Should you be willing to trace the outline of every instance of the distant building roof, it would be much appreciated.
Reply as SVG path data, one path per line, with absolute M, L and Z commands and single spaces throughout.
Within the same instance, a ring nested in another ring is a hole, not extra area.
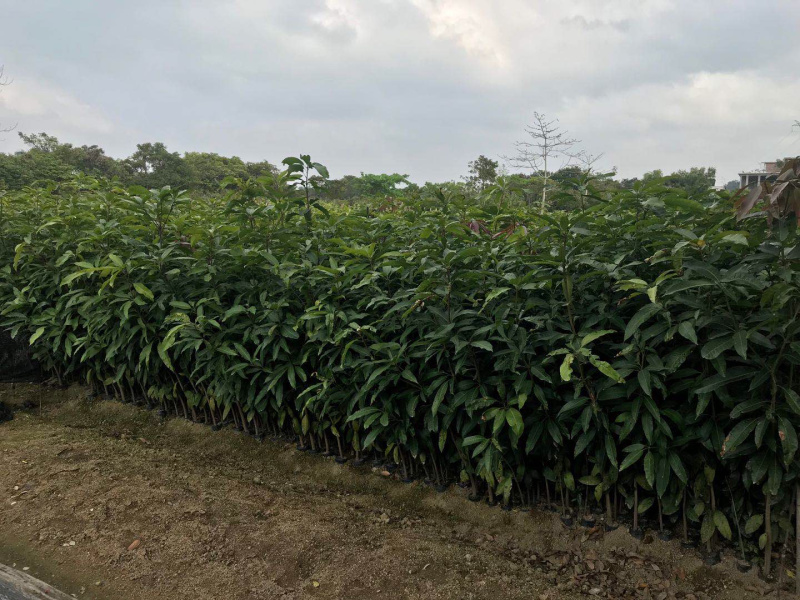
M 775 175 L 779 174 L 781 169 L 777 161 L 772 161 L 761 163 L 764 165 L 762 169 L 748 171 L 744 171 L 739 173 L 740 176 L 751 175 Z

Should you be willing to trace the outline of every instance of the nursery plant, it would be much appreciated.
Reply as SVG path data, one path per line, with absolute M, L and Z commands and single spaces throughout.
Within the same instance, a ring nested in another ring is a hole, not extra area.
M 590 178 L 575 186 L 582 198 L 577 211 L 548 213 L 511 202 L 490 185 L 477 202 L 443 191 L 430 198 L 342 206 L 324 203 L 318 192 L 328 170 L 305 155 L 284 160 L 285 172 L 260 179 L 228 179 L 217 197 L 195 197 L 175 189 L 124 188 L 113 181 L 88 178 L 0 195 L 0 325 L 30 344 L 35 358 L 60 382 L 80 381 L 103 393 L 218 427 L 228 423 L 256 436 L 292 435 L 301 448 L 339 458 L 390 462 L 407 481 L 421 477 L 438 486 L 462 482 L 474 498 L 505 505 L 539 503 L 571 517 L 602 519 L 608 525 L 630 518 L 634 534 L 645 524 L 699 543 L 712 555 L 727 539 L 750 560 L 759 552 L 766 573 L 772 572 L 772 550 L 797 536 L 800 324 L 799 161 L 790 161 L 776 184 L 741 198 L 712 191 L 693 198 L 656 180 L 618 191 L 594 191 Z

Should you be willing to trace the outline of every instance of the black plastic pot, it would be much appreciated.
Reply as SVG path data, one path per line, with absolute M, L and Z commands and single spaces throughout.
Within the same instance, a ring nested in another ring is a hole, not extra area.
M 710 566 L 718 565 L 721 561 L 721 557 L 719 552 L 715 552 L 710 554 L 709 554 L 704 557 L 704 563 Z
M 644 536 L 644 532 L 642 528 L 641 527 L 637 528 L 635 528 L 631 527 L 629 531 L 631 536 L 635 539 L 640 540 L 642 540 Z
M 435 488 L 436 492 L 441 493 L 447 491 L 448 487 L 448 485 L 446 484 L 440 484 L 442 485 L 437 485 Z
M 753 566 L 751 562 L 747 561 L 738 561 L 737 566 L 737 568 L 740 572 L 745 573 L 749 572 L 752 568 Z
M 0 401 L 0 423 L 7 421 L 11 421 L 13 418 L 13 412 L 10 406 L 6 405 L 4 402 Z
M 670 541 L 674 538 L 673 537 L 672 533 L 668 530 L 664 530 L 659 533 L 658 538 L 662 541 L 666 541 L 664 542 Z
M 561 520 L 564 525 L 568 527 L 572 527 L 574 522 L 571 516 L 563 516 L 562 515 Z
M 482 497 L 479 495 L 472 495 L 472 494 L 468 496 L 468 500 L 476 503 L 481 501 Z
M 338 464 L 342 464 L 346 463 L 348 459 L 345 457 L 338 456 L 335 458 L 335 462 Z

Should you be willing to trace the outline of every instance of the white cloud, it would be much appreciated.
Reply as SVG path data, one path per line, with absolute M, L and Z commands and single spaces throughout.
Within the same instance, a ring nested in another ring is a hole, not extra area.
M 18 78 L 0 90 L 0 113 L 3 117 L 4 127 L 17 122 L 26 131 L 44 131 L 62 136 L 75 135 L 82 137 L 97 135 L 105 136 L 114 132 L 114 125 L 98 109 L 82 101 L 67 91 L 51 84 L 24 78 Z
M 639 20 L 646 20 L 658 16 L 663 13 L 677 8 L 675 1 L 671 0 L 565 0 L 556 4 L 571 17 L 581 17 L 590 22 L 597 21 L 611 23 L 632 19 Z
M 318 25 L 321 30 L 327 34 L 342 39 L 347 39 L 352 37 L 358 33 L 358 21 L 349 3 L 343 0 L 326 0 L 324 11 L 311 16 L 312 23 Z
M 582 117 L 589 117 L 591 121 L 613 119 L 614 123 L 627 129 L 647 132 L 664 126 L 689 128 L 702 127 L 741 127 L 749 122 L 784 121 L 792 118 L 800 109 L 796 100 L 800 97 L 800 79 L 793 78 L 781 79 L 767 77 L 753 71 L 713 73 L 704 72 L 692 74 L 683 81 L 635 86 L 598 97 L 576 96 L 565 101 L 565 117 L 581 121 Z
M 466 2 L 462 0 L 411 0 L 412 4 L 418 8 L 427 18 L 431 35 L 435 37 L 454 41 L 470 55 L 480 60 L 499 67 L 506 65 L 508 61 L 502 38 L 497 35 L 493 20 L 494 12 L 489 4 L 484 3 Z
M 577 96 L 567 99 L 561 112 L 562 120 L 591 140 L 616 140 L 605 149 L 607 159 L 615 162 L 625 174 L 636 174 L 656 168 L 667 170 L 700 165 L 722 166 L 721 178 L 731 179 L 737 171 L 777 157 L 779 153 L 793 150 L 779 144 L 800 112 L 797 100 L 800 96 L 800 79 L 793 77 L 769 77 L 752 70 L 721 73 L 695 72 L 679 82 L 652 84 L 631 87 L 597 97 Z

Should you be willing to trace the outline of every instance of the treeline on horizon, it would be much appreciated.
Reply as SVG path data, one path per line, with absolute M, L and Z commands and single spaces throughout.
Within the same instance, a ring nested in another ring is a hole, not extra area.
M 138 144 L 135 152 L 126 158 L 116 159 L 106 154 L 103 148 L 96 145 L 73 146 L 45 133 L 29 134 L 18 132 L 19 136 L 28 149 L 12 153 L 0 153 L 0 190 L 16 190 L 72 180 L 76 174 L 115 179 L 125 186 L 138 185 L 151 189 L 165 186 L 208 194 L 218 192 L 227 178 L 244 180 L 277 175 L 283 167 L 265 160 L 252 162 L 208 152 L 170 152 L 162 142 Z M 443 188 L 468 195 L 476 195 L 493 187 L 500 188 L 504 195 L 516 196 L 522 202 L 530 204 L 539 198 L 544 184 L 540 173 L 503 173 L 498 162 L 482 155 L 468 164 L 468 172 L 460 181 L 430 182 L 420 185 L 410 181 L 406 173 L 346 175 L 338 179 L 320 180 L 314 190 L 322 199 L 333 201 L 353 201 L 364 198 L 397 197 L 426 197 Z M 703 194 L 715 184 L 715 168 L 694 167 L 665 176 L 659 169 L 645 174 L 640 178 L 614 180 L 614 172 L 593 178 L 601 190 L 629 189 L 637 182 L 664 178 L 664 185 L 684 190 L 690 197 Z M 553 186 L 578 179 L 587 174 L 587 169 L 577 165 L 568 165 L 548 174 Z M 550 201 L 551 208 L 571 208 L 561 198 Z M 732 181 L 725 187 L 732 190 L 738 188 L 738 182 Z

